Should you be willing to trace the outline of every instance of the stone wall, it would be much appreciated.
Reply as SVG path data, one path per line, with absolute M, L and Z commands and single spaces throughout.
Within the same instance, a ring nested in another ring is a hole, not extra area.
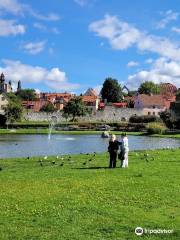
M 124 121 L 128 121 L 131 116 L 134 115 L 140 116 L 143 115 L 143 112 L 144 111 L 131 108 L 118 108 L 110 106 L 106 106 L 104 110 L 100 110 L 93 114 L 89 116 L 81 117 L 78 119 L 81 121 L 86 121 L 90 122 L 90 121 L 109 122 Z M 62 117 L 62 113 L 61 112 L 57 112 L 48 114 L 43 112 L 38 113 L 28 112 L 30 113 L 26 113 L 24 116 L 25 119 L 31 121 L 48 121 L 54 116 L 57 118 L 58 122 L 65 121 L 66 119 Z

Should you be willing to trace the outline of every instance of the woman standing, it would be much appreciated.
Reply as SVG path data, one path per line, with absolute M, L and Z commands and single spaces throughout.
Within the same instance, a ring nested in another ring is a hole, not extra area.
M 116 167 L 117 153 L 119 148 L 119 144 L 117 140 L 116 142 L 116 136 L 114 135 L 112 135 L 110 140 L 109 143 L 108 150 L 110 157 L 109 169 L 110 168 L 114 168 Z
M 129 153 L 128 139 L 126 133 L 122 133 L 121 136 L 120 146 L 121 150 L 122 159 L 121 163 L 121 167 L 124 168 L 128 167 L 128 151 Z

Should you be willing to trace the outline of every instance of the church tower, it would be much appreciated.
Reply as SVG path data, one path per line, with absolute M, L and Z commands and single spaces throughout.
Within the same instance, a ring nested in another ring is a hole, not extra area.
M 3 73 L 1 73 L 0 78 L 0 91 L 1 93 L 5 91 L 5 77 Z
M 21 81 L 20 80 L 18 81 L 17 92 L 21 91 Z

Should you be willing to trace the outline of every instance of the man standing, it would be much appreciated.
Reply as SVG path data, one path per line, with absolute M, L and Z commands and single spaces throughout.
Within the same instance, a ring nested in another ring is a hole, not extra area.
M 117 153 L 119 148 L 119 144 L 117 140 L 116 142 L 116 136 L 114 135 L 112 135 L 110 140 L 109 143 L 108 150 L 110 157 L 109 169 L 110 168 L 115 168 L 116 166 Z

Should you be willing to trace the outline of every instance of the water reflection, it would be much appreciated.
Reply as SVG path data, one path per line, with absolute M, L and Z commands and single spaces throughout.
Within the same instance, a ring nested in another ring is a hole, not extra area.
M 102 152 L 107 151 L 108 139 L 104 139 L 99 136 L 101 135 L 52 135 L 49 141 L 47 135 L 40 135 L 42 134 L 34 135 L 17 135 L 11 134 L 13 135 L 0 135 L 0 158 L 16 157 L 20 157 L 46 155 L 53 155 L 75 153 L 79 153 Z M 167 147 L 173 148 L 180 147 L 180 139 L 160 138 L 140 136 L 129 136 L 129 142 L 130 150 L 156 149 Z

